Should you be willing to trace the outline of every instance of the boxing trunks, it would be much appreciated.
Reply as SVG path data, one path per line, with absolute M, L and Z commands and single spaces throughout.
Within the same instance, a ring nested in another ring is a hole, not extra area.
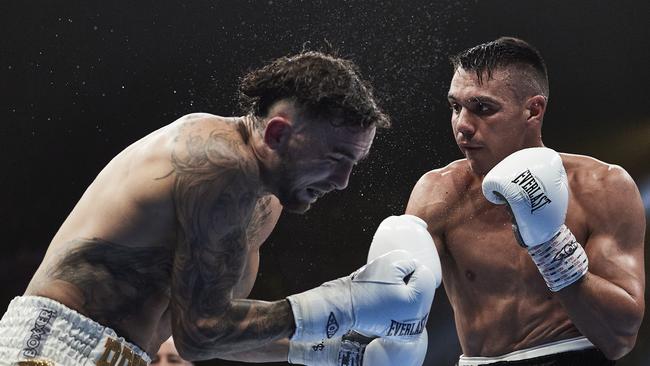
M 554 342 L 539 346 L 516 351 L 502 356 L 492 357 L 468 357 L 461 355 L 457 366 L 478 366 L 482 365 L 499 366 L 568 366 L 598 366 L 615 365 L 615 361 L 608 360 L 586 337 L 578 337 Z
M 152 361 L 145 352 L 116 334 L 111 328 L 106 327 L 51 299 L 34 296 L 14 297 L 0 322 L 0 365 L 33 366 L 146 366 Z

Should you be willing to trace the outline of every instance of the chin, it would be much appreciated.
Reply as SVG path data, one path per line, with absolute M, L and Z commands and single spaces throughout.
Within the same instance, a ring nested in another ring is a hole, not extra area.
M 300 203 L 294 203 L 292 204 L 282 204 L 284 210 L 291 213 L 299 214 L 303 214 L 308 211 L 311 207 L 311 205 L 310 204 Z
M 280 202 L 283 207 L 282 209 L 292 213 L 303 214 L 311 208 L 311 202 L 306 202 L 298 198 L 300 197 L 293 195 L 286 197 L 279 197 Z

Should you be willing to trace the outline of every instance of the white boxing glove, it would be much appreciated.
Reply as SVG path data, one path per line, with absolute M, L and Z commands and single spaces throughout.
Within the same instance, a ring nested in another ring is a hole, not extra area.
M 353 332 L 347 334 L 343 337 L 330 339 L 319 342 L 290 342 L 288 362 L 292 364 L 298 364 L 312 366 L 421 366 L 425 359 L 428 341 L 426 329 L 423 333 L 413 336 L 398 338 L 393 337 L 369 339 Z
M 433 240 L 427 229 L 427 223 L 415 215 L 401 215 L 399 216 L 390 216 L 382 221 L 375 233 L 368 254 L 368 262 L 380 256 L 393 250 L 406 250 L 432 271 L 435 277 L 435 289 L 442 283 L 442 274 L 440 260 Z
M 426 327 L 422 333 L 412 336 L 393 338 L 378 338 L 366 345 L 362 366 L 422 366 L 427 353 L 428 343 L 428 339 Z
M 384 336 L 395 329 L 395 323 L 404 324 L 414 324 L 426 317 L 433 298 L 435 278 L 430 269 L 417 262 L 411 254 L 405 251 L 392 251 L 377 258 L 349 276 L 325 283 L 317 288 L 298 294 L 287 297 L 292 307 L 296 328 L 291 340 L 295 342 L 328 339 L 341 336 L 351 329 L 369 337 Z M 404 279 L 410 276 L 407 284 Z
M 483 180 L 482 187 L 484 196 L 491 202 L 495 204 L 508 204 L 516 221 L 517 229 L 523 244 L 527 247 L 535 246 L 548 241 L 557 234 L 564 223 L 568 204 L 568 186 L 566 174 L 560 155 L 556 152 L 547 148 L 529 148 L 517 151 L 504 159 L 487 173 Z
M 426 355 L 428 340 L 425 326 L 435 290 L 440 284 L 442 276 L 440 262 L 433 240 L 428 232 L 426 223 L 417 217 L 411 215 L 389 216 L 379 226 L 373 238 L 368 255 L 368 267 L 375 261 L 387 255 L 406 254 L 408 258 L 416 258 L 431 275 L 429 286 L 424 287 L 430 294 L 422 297 L 420 315 L 410 321 L 396 321 L 391 317 L 389 331 L 383 333 L 388 337 L 371 339 L 355 332 L 349 332 L 343 337 L 337 337 L 315 342 L 299 342 L 294 335 L 290 343 L 288 363 L 315 366 L 421 366 Z M 366 332 L 359 328 L 352 327 L 364 334 L 374 336 L 379 335 Z M 409 285 L 413 280 L 412 274 L 408 279 Z M 424 280 L 423 276 L 418 276 L 417 281 Z
M 550 289 L 557 291 L 575 282 L 587 272 L 588 260 L 583 248 L 564 224 L 568 205 L 569 195 L 567 177 L 560 155 L 552 150 L 544 147 L 522 149 L 508 156 L 495 166 L 484 178 L 482 185 L 483 195 L 493 204 L 508 204 L 515 222 L 513 229 L 520 244 L 528 250 Z

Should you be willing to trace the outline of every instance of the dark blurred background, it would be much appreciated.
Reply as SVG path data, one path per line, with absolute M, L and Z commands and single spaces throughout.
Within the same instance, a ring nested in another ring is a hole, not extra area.
M 262 250 L 262 263 L 252 298 L 276 300 L 348 273 L 363 264 L 373 231 L 384 216 L 402 213 L 413 185 L 423 173 L 461 157 L 452 139 L 445 94 L 452 72 L 447 60 L 449 54 L 503 35 L 520 36 L 540 49 L 550 69 L 551 99 L 544 127 L 545 144 L 555 150 L 585 154 L 625 167 L 631 174 L 644 194 L 647 216 L 650 199 L 650 121 L 648 94 L 650 79 L 650 1 L 449 1 L 445 0 L 363 1 L 234 0 L 228 1 L 27 1 L 0 1 L 0 139 L 0 212 L 3 253 L 0 257 L 0 310 L 22 293 L 45 252 L 48 243 L 87 186 L 110 159 L 133 141 L 189 112 L 201 111 L 222 115 L 237 115 L 235 94 L 238 77 L 272 59 L 304 49 L 323 49 L 329 46 L 357 63 L 374 85 L 384 109 L 393 117 L 394 129 L 380 133 L 369 159 L 354 173 L 348 190 L 329 195 L 304 216 L 283 214 L 276 229 Z M 426 365 L 453 365 L 460 352 L 450 307 L 441 288 L 436 297 L 428 324 L 430 343 Z M 620 361 L 619 365 L 650 365 L 650 326 L 644 321 L 635 350 Z M 236 365 L 214 360 L 200 365 Z

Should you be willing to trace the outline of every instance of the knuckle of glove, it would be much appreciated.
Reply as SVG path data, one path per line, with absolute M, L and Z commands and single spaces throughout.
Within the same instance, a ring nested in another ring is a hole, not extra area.
M 484 179 L 482 189 L 487 199 L 493 202 L 492 197 L 501 195 L 507 202 L 518 226 L 518 231 L 522 239 L 527 246 L 534 246 L 550 240 L 557 232 L 564 221 L 568 204 L 568 185 L 560 154 L 548 148 L 528 148 L 516 152 L 505 158 L 490 171 Z
M 398 283 L 403 282 L 403 278 L 412 272 L 416 266 L 416 259 L 413 258 L 412 254 L 404 250 L 393 250 L 376 258 L 361 269 L 354 277 L 354 281 L 377 281 L 387 283 Z
M 369 343 L 365 348 L 363 366 L 392 366 L 396 365 L 403 366 L 421 366 L 425 359 L 427 348 L 426 330 L 422 333 L 415 337 L 405 338 L 378 338 Z
M 423 264 L 439 275 L 436 276 L 436 288 L 441 282 L 441 269 L 439 257 L 433 239 L 427 229 L 427 224 L 417 216 L 405 214 L 400 216 L 391 216 L 385 219 L 380 225 L 376 232 L 368 252 L 368 263 L 377 258 L 394 250 L 405 250 L 411 254 L 400 253 L 406 258 L 416 258 Z M 412 268 L 408 265 L 403 268 Z

